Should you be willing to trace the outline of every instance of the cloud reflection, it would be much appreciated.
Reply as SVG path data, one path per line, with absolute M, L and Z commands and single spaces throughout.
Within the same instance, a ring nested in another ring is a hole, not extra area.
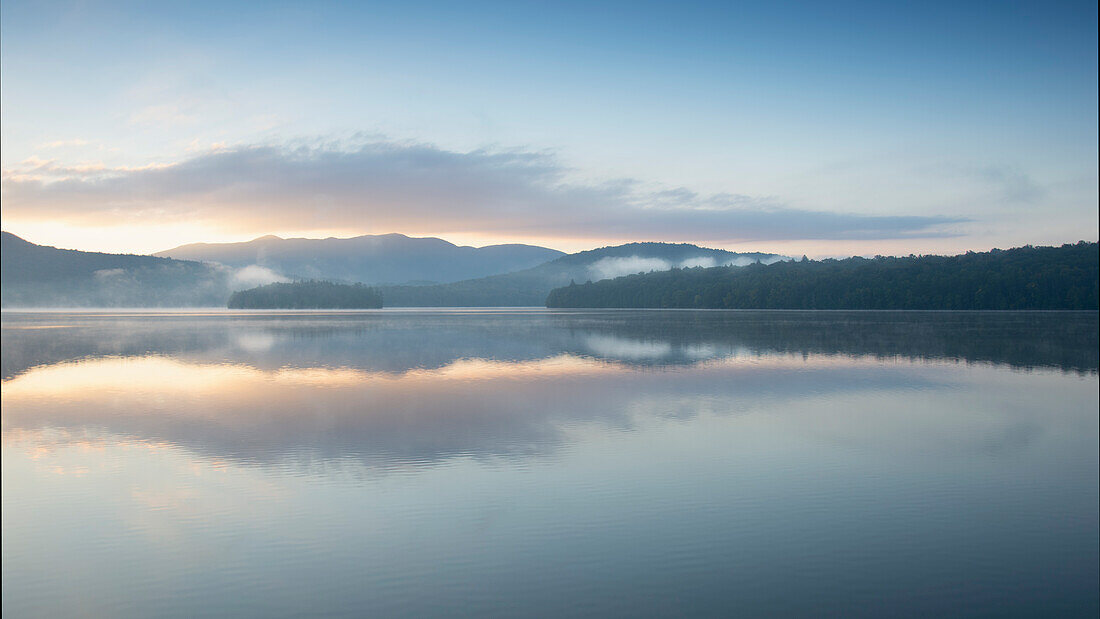
M 35 433 L 61 430 L 79 436 L 181 446 L 211 459 L 268 466 L 308 466 L 320 462 L 353 462 L 383 470 L 436 463 L 454 458 L 509 459 L 550 455 L 587 427 L 626 431 L 647 418 L 690 420 L 702 415 L 737 415 L 861 397 L 908 399 L 911 394 L 952 389 L 955 361 L 989 361 L 1014 367 L 1052 367 L 1095 374 L 1095 357 L 1054 346 L 1058 330 L 1023 315 L 920 316 L 909 313 L 781 313 L 595 312 L 557 313 L 399 312 L 393 314 L 144 316 L 140 318 L 81 315 L 5 315 L 3 417 L 5 444 L 36 445 Z M 916 414 L 905 418 L 906 436 L 932 431 L 927 443 L 977 448 L 970 429 L 953 436 L 957 424 Z M 1036 435 L 1033 423 L 993 419 L 976 439 L 986 451 L 1008 443 L 1020 448 Z M 835 440 L 851 440 L 882 421 L 875 406 Z M 1063 336 L 1096 328 L 1088 317 L 1062 316 Z M 1019 335 L 1006 349 L 997 346 L 1007 332 Z
M 926 379 L 824 358 L 809 368 L 801 358 L 784 357 L 744 362 L 732 359 L 690 372 L 639 372 L 635 367 L 566 355 L 526 363 L 462 359 L 443 367 L 396 374 L 344 368 L 283 368 L 264 370 L 242 365 L 195 363 L 154 356 L 87 360 L 38 368 L 4 384 L 3 400 L 5 429 L 95 429 L 123 437 L 181 445 L 208 456 L 264 464 L 352 458 L 377 467 L 435 462 L 453 457 L 509 457 L 548 453 L 565 441 L 570 429 L 591 424 L 620 429 L 630 428 L 637 413 L 687 419 L 721 401 L 721 411 L 748 410 L 767 402 L 816 396 L 835 391 L 901 389 L 928 384 Z

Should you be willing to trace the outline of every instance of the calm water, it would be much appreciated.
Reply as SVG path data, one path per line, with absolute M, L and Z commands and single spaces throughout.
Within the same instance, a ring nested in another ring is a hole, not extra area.
M 436 616 L 456 614 L 510 616 L 1095 616 L 1100 612 L 1098 496 L 1098 314 L 1088 313 L 385 311 L 356 313 L 160 314 L 4 313 L 2 362 L 3 616 Z

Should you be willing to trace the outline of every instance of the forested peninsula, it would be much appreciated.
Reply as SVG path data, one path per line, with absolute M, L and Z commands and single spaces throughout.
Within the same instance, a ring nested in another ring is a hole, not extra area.
M 789 261 L 738 267 L 687 268 L 633 275 L 553 289 L 545 302 L 548 308 L 703 308 L 726 309 L 920 309 L 943 310 L 1096 310 L 1100 305 L 1100 254 L 1097 243 L 1083 241 L 1058 247 L 1026 247 L 949 256 L 884 257 Z
M 332 282 L 311 280 L 288 283 L 275 283 L 232 293 L 227 305 L 229 309 L 376 309 L 382 307 L 382 296 L 376 289 L 360 284 L 340 284 Z

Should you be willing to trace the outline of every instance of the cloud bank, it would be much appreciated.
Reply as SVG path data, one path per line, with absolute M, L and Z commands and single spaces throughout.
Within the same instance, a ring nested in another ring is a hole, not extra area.
M 570 172 L 551 153 L 514 150 L 455 152 L 420 143 L 376 141 L 364 144 L 252 145 L 211 151 L 174 163 L 133 168 L 71 165 L 33 158 L 3 172 L 3 215 L 23 219 L 51 218 L 81 225 L 146 222 L 205 221 L 233 231 L 279 230 L 420 231 L 511 235 L 517 237 L 625 238 L 696 241 L 895 239 L 955 236 L 948 227 L 965 219 L 939 216 L 873 216 L 791 208 L 771 198 L 729 194 L 703 195 L 684 188 L 654 190 L 630 178 L 604 183 L 571 181 Z

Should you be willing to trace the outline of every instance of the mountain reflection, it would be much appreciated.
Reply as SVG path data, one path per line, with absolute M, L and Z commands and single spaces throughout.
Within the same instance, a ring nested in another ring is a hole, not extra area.
M 1095 374 L 1097 363 L 1095 314 L 949 314 L 745 312 L 575 312 L 386 312 L 367 314 L 94 316 L 54 314 L 4 315 L 3 435 L 5 444 L 41 449 L 50 441 L 133 440 L 176 445 L 217 460 L 298 467 L 351 460 L 377 469 L 398 468 L 462 457 L 515 459 L 553 452 L 590 426 L 623 431 L 652 419 L 692 419 L 701 415 L 738 415 L 816 401 L 826 408 L 837 398 L 869 397 L 868 422 L 848 424 L 836 441 L 858 441 L 864 427 L 894 423 L 899 444 L 891 447 L 878 435 L 873 448 L 908 448 L 918 444 L 992 453 L 1022 448 L 1041 433 L 1042 424 L 1031 418 L 997 418 L 976 429 L 949 415 L 930 422 L 927 414 L 905 417 L 895 412 L 900 402 L 917 391 L 950 393 L 954 375 L 941 364 L 924 366 L 907 360 L 944 359 Z M 935 434 L 922 443 L 915 438 L 930 427 Z M 845 416 L 832 416 L 834 430 Z
M 3 376 L 6 381 L 33 367 L 79 359 L 158 355 L 198 362 L 245 364 L 264 370 L 280 367 L 344 367 L 394 373 L 443 367 L 459 359 L 530 361 L 568 354 L 634 365 L 679 366 L 747 354 L 813 354 L 983 362 L 1022 368 L 1052 368 L 1095 375 L 1100 364 L 1097 312 L 681 312 L 671 311 L 561 312 L 393 311 L 371 313 L 108 315 L 80 314 L 3 314 Z

